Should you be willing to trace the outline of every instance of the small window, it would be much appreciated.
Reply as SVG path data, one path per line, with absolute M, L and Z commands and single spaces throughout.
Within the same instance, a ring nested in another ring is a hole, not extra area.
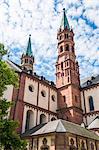
M 51 97 L 54 102 L 55 100 L 55 95 L 52 95 Z
M 67 70 L 67 75 L 69 75 L 69 70 Z
M 63 46 L 60 46 L 60 52 L 63 52 Z
M 62 36 L 60 36 L 60 41 L 62 38 Z
M 90 147 L 91 145 L 91 150 L 94 150 L 94 145 L 91 141 Z
M 62 78 L 64 76 L 64 72 L 62 72 L 61 75 Z
M 66 101 L 66 96 L 63 96 L 63 99 L 65 103 Z
M 33 92 L 34 91 L 34 87 L 32 85 L 28 85 L 30 86 L 28 87 L 30 92 Z
M 69 51 L 69 46 L 70 45 L 66 44 L 65 49 L 65 51 Z
M 28 59 L 25 59 L 25 63 L 28 63 Z
M 65 39 L 68 39 L 68 34 L 65 34 Z
M 31 59 L 29 62 L 31 65 L 33 64 Z
M 94 104 L 93 97 L 91 95 L 89 98 L 89 105 L 90 111 L 94 111 Z
M 41 95 L 44 97 L 46 97 L 46 92 L 45 91 L 41 91 Z
M 78 100 L 76 94 L 75 96 L 75 100 L 77 103 Z
M 69 76 L 68 79 L 68 84 L 70 81 L 69 80 Z
M 56 120 L 56 118 L 54 117 L 52 117 L 51 120 L 52 121 Z
M 63 69 L 63 62 L 61 62 L 61 69 Z

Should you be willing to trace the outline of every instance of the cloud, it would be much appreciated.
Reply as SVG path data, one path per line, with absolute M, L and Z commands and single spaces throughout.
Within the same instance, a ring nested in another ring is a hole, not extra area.
M 64 6 L 67 11 L 67 15 L 70 25 L 73 29 L 75 34 L 75 49 L 78 61 L 79 61 L 81 78 L 94 74 L 98 74 L 99 70 L 99 28 L 98 30 L 99 24 L 99 5 L 98 1 L 84 0 L 48 0 L 13 0 L 15 1 L 9 0 L 1 0 L 0 3 L 0 42 L 2 42 L 10 49 L 11 55 L 10 59 L 17 63 L 20 62 L 20 58 L 22 53 L 26 50 L 28 39 L 28 35 L 31 34 L 32 42 L 32 47 L 33 53 L 35 57 L 35 71 L 40 75 L 44 75 L 47 79 L 51 80 L 55 80 L 55 64 L 57 57 L 57 31 L 60 25 L 61 20 L 62 16 L 62 10 Z

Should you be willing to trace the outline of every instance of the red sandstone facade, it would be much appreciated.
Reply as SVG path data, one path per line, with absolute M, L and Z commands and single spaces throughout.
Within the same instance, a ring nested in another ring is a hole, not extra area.
M 66 27 L 67 28 L 61 29 L 61 26 L 60 28 L 57 35 L 58 43 L 58 58 L 56 64 L 56 86 L 60 94 L 60 98 L 58 100 L 58 117 L 66 120 L 71 121 L 75 123 L 81 124 L 82 122 L 82 117 L 83 119 L 81 105 L 80 86 L 79 71 L 78 61 L 77 63 L 76 59 L 74 45 L 74 35 L 73 30 Z
M 20 125 L 21 126 L 17 129 L 20 133 L 25 131 L 25 126 L 27 119 L 26 113 L 29 111 L 33 112 L 35 117 L 34 118 L 35 121 L 34 126 L 38 125 L 39 123 L 39 116 L 42 114 L 46 116 L 46 122 L 51 121 L 52 118 L 55 119 L 59 118 L 73 122 L 79 124 L 81 124 L 83 121 L 82 111 L 81 106 L 80 87 L 79 70 L 79 66 L 77 61 L 76 60 L 74 44 L 74 34 L 72 29 L 71 29 L 67 26 L 65 26 L 62 30 L 61 26 L 60 28 L 57 35 L 58 43 L 58 56 L 56 64 L 56 86 L 48 81 L 41 77 L 37 77 L 34 73 L 33 75 L 34 69 L 33 71 L 34 57 L 32 56 L 31 47 L 31 40 L 29 36 L 29 41 L 27 50 L 26 55 L 22 55 L 21 64 L 21 72 L 19 72 L 19 89 L 13 89 L 12 101 L 14 101 L 14 105 L 12 109 L 11 110 L 11 118 L 19 121 Z M 31 84 L 34 88 L 34 92 L 33 90 L 28 97 L 28 99 L 25 93 L 28 95 L 27 91 L 29 86 L 31 86 Z M 48 98 L 42 98 L 41 95 L 41 90 L 42 88 L 46 89 L 46 96 L 44 96 Z M 54 92 L 55 100 L 52 99 L 52 96 Z M 32 95 L 33 92 L 38 94 L 36 94 Z M 65 18 L 62 19 L 66 19 L 66 15 Z M 42 100 L 45 99 L 44 101 Z

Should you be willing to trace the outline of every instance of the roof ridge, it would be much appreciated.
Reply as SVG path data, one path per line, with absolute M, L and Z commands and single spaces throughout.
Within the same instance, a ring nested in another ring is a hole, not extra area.
M 60 123 L 62 127 L 63 127 L 65 132 L 66 132 L 66 130 L 64 126 L 61 121 L 61 119 L 59 119 L 58 122 L 56 129 L 56 131 L 58 131 L 58 127 Z

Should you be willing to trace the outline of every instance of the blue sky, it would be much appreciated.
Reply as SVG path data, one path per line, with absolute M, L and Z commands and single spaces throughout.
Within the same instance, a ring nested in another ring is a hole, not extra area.
M 27 43 L 29 34 L 31 34 L 32 43 L 32 47 L 33 53 L 35 57 L 35 72 L 40 75 L 44 75 L 47 79 L 51 80 L 55 80 L 55 64 L 57 57 L 57 31 L 60 25 L 61 20 L 62 16 L 62 10 L 65 6 L 67 12 L 67 16 L 70 25 L 73 29 L 75 34 L 75 48 L 77 59 L 79 62 L 81 79 L 95 74 L 99 74 L 99 0 L 0 0 L 0 42 L 4 43 L 9 50 L 11 55 L 10 58 L 13 61 L 19 64 L 22 53 L 26 51 Z

